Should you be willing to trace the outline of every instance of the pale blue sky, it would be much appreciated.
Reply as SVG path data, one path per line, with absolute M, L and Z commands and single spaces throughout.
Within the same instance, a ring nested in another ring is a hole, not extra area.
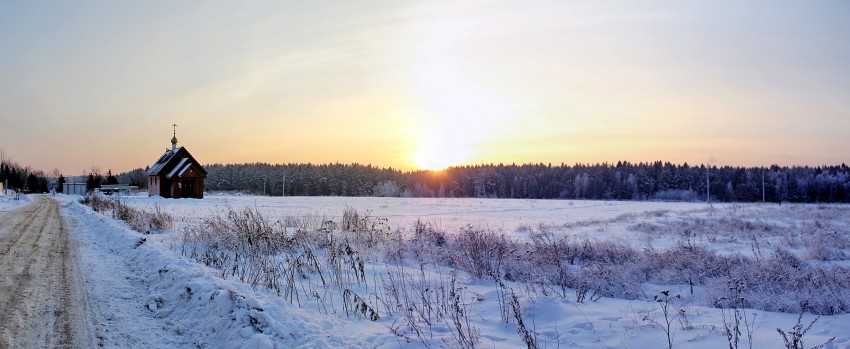
M 121 171 L 151 163 L 168 144 L 172 123 L 178 123 L 178 138 L 201 162 L 356 162 L 407 169 L 484 162 L 569 162 L 664 161 L 742 165 L 847 163 L 850 130 L 850 1 L 793 2 L 789 1 L 635 2 L 495 1 L 181 2 L 22 2 L 0 1 L 0 148 L 20 163 L 75 175 L 92 166 Z

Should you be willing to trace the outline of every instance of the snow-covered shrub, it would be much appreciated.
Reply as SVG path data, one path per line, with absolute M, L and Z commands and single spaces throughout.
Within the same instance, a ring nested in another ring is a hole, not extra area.
M 728 262 L 723 259 L 731 259 L 738 260 L 738 256 L 730 256 L 722 257 L 702 246 L 679 244 L 668 250 L 645 249 L 640 255 L 636 262 L 635 271 L 645 276 L 648 281 L 660 284 L 686 284 L 692 287 L 696 285 L 703 285 L 707 279 L 722 276 L 726 272 Z
M 286 250 L 291 250 L 292 241 L 281 224 L 272 224 L 255 208 L 247 207 L 240 212 L 229 208 L 227 212 L 206 219 L 200 224 L 186 228 L 183 233 L 182 249 L 183 254 L 217 270 L 222 278 L 235 277 L 255 288 L 261 285 L 280 292 L 280 276 L 285 268 L 278 262 L 277 255 Z
M 819 319 L 820 315 L 813 320 L 804 328 L 802 321 L 803 314 L 807 311 L 808 303 L 804 301 L 800 306 L 801 310 L 795 324 L 790 331 L 786 332 L 781 329 L 777 328 L 778 333 L 782 336 L 784 343 L 786 349 L 803 349 L 804 347 L 803 338 Z M 825 347 L 835 340 L 834 336 L 822 344 L 812 347 L 812 349 L 820 349 Z
M 847 254 L 850 249 L 850 234 L 846 231 L 840 231 L 836 229 L 829 229 L 822 227 L 813 226 L 803 231 L 801 235 L 801 240 L 805 250 L 802 255 L 803 258 L 812 260 L 825 261 L 833 261 L 850 259 L 850 255 Z
M 666 231 L 665 227 L 660 224 L 644 221 L 639 222 L 627 227 L 628 230 L 633 231 L 643 232 L 649 234 L 656 234 Z
M 391 233 L 384 246 L 384 257 L 388 262 L 399 263 L 414 262 L 418 264 L 425 263 L 440 265 L 449 265 L 452 259 L 450 254 L 450 250 L 447 245 L 449 242 L 447 232 L 441 229 L 434 223 L 425 221 L 420 219 L 413 224 L 413 229 L 410 233 L 403 229 L 398 229 Z
M 428 222 L 418 219 L 414 224 L 414 231 L 413 240 L 419 243 L 430 246 L 441 247 L 445 245 L 447 240 L 446 237 L 446 232 L 441 230 L 437 229 L 433 223 Z
M 102 213 L 112 208 L 112 201 L 104 196 L 96 193 L 89 193 L 82 198 L 80 202 L 85 205 L 89 206 L 96 212 Z
M 470 226 L 466 226 L 458 232 L 450 237 L 448 246 L 451 250 L 451 262 L 459 269 L 464 271 L 477 278 L 483 278 L 487 276 L 499 274 L 506 256 L 509 251 L 508 242 L 503 234 L 498 234 L 494 232 Z
M 631 247 L 623 243 L 608 240 L 596 241 L 592 241 L 585 239 L 578 250 L 578 254 L 577 258 L 583 261 L 604 263 L 609 264 L 622 264 L 629 263 L 635 260 L 637 256 L 637 251 Z
M 610 264 L 602 262 L 593 262 L 589 264 L 581 266 L 576 275 L 575 286 L 580 290 L 586 290 L 590 297 L 590 300 L 595 301 L 603 297 L 612 297 L 632 300 L 641 298 L 645 295 L 640 285 L 645 281 L 639 276 L 634 273 L 632 267 L 626 264 Z
M 142 209 L 135 208 L 122 202 L 119 198 L 109 198 L 101 194 L 93 193 L 84 197 L 80 202 L 91 207 L 95 212 L 104 213 L 110 212 L 112 217 L 125 222 L 132 229 L 138 232 L 147 233 L 172 227 L 173 223 L 173 217 L 162 210 L 159 205 L 154 205 L 154 211 L 149 211 Z
M 365 214 L 360 214 L 356 209 L 350 208 L 346 208 L 343 213 L 340 228 L 344 231 L 366 234 L 368 247 L 372 247 L 385 242 L 391 231 L 387 218 L 372 216 L 368 210 Z
M 149 227 L 153 230 L 160 230 L 170 228 L 174 225 L 173 224 L 174 218 L 169 214 L 163 210 L 159 204 L 155 204 L 153 211 L 142 211 L 143 213 L 144 219 Z
M 465 348 L 473 348 L 479 340 L 479 330 L 470 323 L 471 309 L 471 302 L 482 300 L 481 296 L 473 294 L 459 284 L 456 269 L 446 270 L 441 266 L 421 264 L 417 276 L 410 275 L 400 264 L 389 267 L 381 277 L 383 286 L 381 299 L 388 314 L 397 316 L 390 329 L 394 334 L 410 341 L 419 340 L 427 347 L 434 347 L 434 333 L 451 332 L 454 343 L 441 343 L 441 346 Z
M 515 292 L 511 288 L 510 293 L 510 308 L 516 320 L 517 326 L 517 332 L 526 345 L 528 349 L 539 349 L 540 347 L 536 332 L 532 329 L 528 329 L 523 318 L 521 305 Z
M 347 288 L 343 292 L 343 306 L 347 316 L 353 315 L 357 318 L 367 318 L 374 322 L 381 318 L 378 312 L 370 303 L 369 300 L 365 299 Z
M 561 298 L 566 298 L 568 288 L 577 287 L 574 280 L 575 274 L 573 266 L 578 255 L 578 246 L 572 243 L 565 237 L 556 237 L 553 233 L 543 230 L 538 233 L 532 233 L 530 237 L 531 243 L 525 246 L 520 255 L 527 257 L 529 263 L 521 263 L 520 268 L 511 268 L 511 274 L 515 277 L 524 277 L 528 280 L 545 280 L 547 284 L 557 287 Z M 529 272 L 536 272 L 538 275 L 530 275 Z
M 727 281 L 726 295 L 714 300 L 714 306 L 720 309 L 721 316 L 728 345 L 730 349 L 738 349 L 744 334 L 750 349 L 752 347 L 753 333 L 755 329 L 755 324 L 756 314 L 748 312 L 746 306 L 746 299 L 741 295 L 746 285 L 742 280 L 733 278 Z
M 337 286 L 345 288 L 355 284 L 366 283 L 365 268 L 365 263 L 356 249 L 354 249 L 348 239 L 344 238 L 340 240 L 332 240 L 332 244 L 325 252 L 326 264 L 331 268 L 333 279 Z
M 647 321 L 660 328 L 664 331 L 667 339 L 667 349 L 673 349 L 673 340 L 676 331 L 672 324 L 684 314 L 677 310 L 681 296 L 677 294 L 671 297 L 669 290 L 663 290 L 658 294 L 654 295 L 653 299 L 658 306 L 662 314 L 663 318 L 658 320 L 648 315 L 642 320 Z
M 830 315 L 846 313 L 850 308 L 850 270 L 844 267 L 808 263 L 800 259 L 790 252 L 783 250 L 777 250 L 768 258 L 756 260 L 745 258 L 739 261 L 734 261 L 727 256 L 719 261 L 728 265 L 727 276 L 707 280 L 706 285 L 707 295 L 715 299 L 726 297 L 727 283 L 730 277 L 741 281 L 739 296 L 744 307 L 780 312 L 798 312 L 801 300 L 807 300 L 809 311 L 815 314 Z

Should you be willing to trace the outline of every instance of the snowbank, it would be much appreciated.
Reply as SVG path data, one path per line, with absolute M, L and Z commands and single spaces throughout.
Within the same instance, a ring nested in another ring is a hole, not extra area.
M 123 224 L 96 213 L 66 197 L 64 207 L 80 245 L 83 272 L 86 279 L 102 345 L 109 347 L 192 347 L 303 348 L 424 347 L 415 337 L 401 338 L 390 332 L 402 315 L 383 314 L 378 321 L 349 319 L 343 312 L 324 311 L 306 301 L 301 309 L 262 287 L 256 290 L 232 278 L 224 281 L 216 276 L 218 272 L 193 262 L 181 255 L 180 228 L 160 234 L 146 235 L 132 231 Z M 666 335 L 657 324 L 664 318 L 658 303 L 648 300 L 627 300 L 606 298 L 580 303 L 538 292 L 519 292 L 518 302 L 526 324 L 535 334 L 541 347 L 604 347 L 655 348 L 667 346 Z M 617 238 L 614 232 L 629 234 L 629 241 L 636 244 L 673 245 L 681 232 L 650 236 L 645 232 L 679 221 L 661 212 L 645 214 L 646 210 L 659 208 L 637 205 L 629 208 L 602 202 L 581 202 L 588 213 L 572 215 L 565 227 L 587 234 Z M 517 334 L 517 322 L 506 323 L 501 317 L 504 295 L 494 282 L 459 275 L 470 323 L 478 332 L 478 348 L 518 348 L 526 346 Z M 695 305 L 686 287 L 679 285 L 644 285 L 651 294 L 666 289 L 683 297 L 672 307 L 680 316 L 673 325 L 673 347 L 706 348 L 727 347 L 721 312 L 714 308 Z M 464 210 L 465 203 L 450 201 L 425 202 L 421 210 L 411 201 L 377 201 L 376 209 L 432 213 L 462 211 L 457 217 L 471 219 L 474 214 L 493 215 L 523 212 L 524 217 L 539 217 L 576 208 L 562 202 L 505 202 L 506 207 L 498 208 L 499 201 L 474 202 Z M 183 211 L 182 228 L 213 212 L 229 204 L 252 205 L 259 208 L 284 210 L 277 215 L 300 215 L 313 206 L 294 205 L 288 200 L 283 203 L 252 198 L 222 196 L 217 200 L 166 200 L 155 198 L 126 198 L 137 207 L 163 205 Z M 752 347 L 782 347 L 782 340 L 775 329 L 791 330 L 797 314 L 773 313 L 747 309 L 748 314 L 755 314 Z M 834 336 L 838 338 L 826 348 L 850 348 L 850 315 L 822 316 L 805 338 L 809 346 L 822 343 Z M 429 330 L 430 345 L 453 347 L 449 324 L 434 323 Z M 615 218 L 639 207 L 642 219 L 654 224 L 627 229 L 635 220 L 620 221 Z M 692 204 L 663 203 L 664 207 L 679 212 L 695 211 Z M 387 265 L 369 262 L 369 280 L 376 278 Z M 352 202 L 347 198 L 338 198 L 342 202 L 323 206 L 346 207 Z M 526 219 L 507 221 L 512 225 L 534 224 Z M 529 285 L 507 282 L 509 287 L 518 291 Z M 802 320 L 807 324 L 815 318 L 807 314 Z M 416 265 L 405 270 L 416 276 Z M 601 219 L 591 215 L 600 209 Z M 544 211 L 534 213 L 530 205 Z M 695 212 L 697 216 L 715 213 Z
M 21 194 L 19 200 L 15 200 L 15 195 L 0 195 L 0 212 L 9 211 L 14 210 L 14 209 L 31 203 L 31 198 L 27 195 Z
M 179 242 L 171 235 L 146 235 L 132 231 L 121 223 L 105 217 L 66 197 L 63 205 L 80 245 L 81 267 L 99 326 L 97 332 L 103 346 L 110 347 L 312 348 L 373 347 L 397 340 L 381 325 L 312 313 L 288 304 L 273 294 L 255 291 L 242 283 L 214 278 L 206 267 L 190 262 L 178 254 Z

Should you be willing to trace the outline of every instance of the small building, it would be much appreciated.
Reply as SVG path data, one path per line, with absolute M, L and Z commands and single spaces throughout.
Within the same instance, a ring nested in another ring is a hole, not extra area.
M 63 185 L 63 193 L 71 195 L 86 195 L 87 191 L 87 185 L 85 177 L 67 177 Z
M 149 196 L 161 196 L 165 198 L 203 198 L 204 181 L 207 176 L 207 172 L 184 147 L 177 147 L 176 129 L 171 141 L 172 145 L 147 171 L 148 179 L 148 190 Z
M 138 186 L 132 186 L 128 184 L 114 184 L 110 185 L 103 185 L 95 190 L 107 195 L 116 194 L 131 194 L 138 190 Z

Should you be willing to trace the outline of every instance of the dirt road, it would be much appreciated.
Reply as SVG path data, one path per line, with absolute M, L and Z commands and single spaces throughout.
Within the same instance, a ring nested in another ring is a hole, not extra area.
M 77 249 L 62 218 L 57 201 L 45 196 L 37 196 L 32 204 L 0 215 L 0 312 L 0 348 L 87 348 L 93 346 L 92 323 L 78 262 Z

